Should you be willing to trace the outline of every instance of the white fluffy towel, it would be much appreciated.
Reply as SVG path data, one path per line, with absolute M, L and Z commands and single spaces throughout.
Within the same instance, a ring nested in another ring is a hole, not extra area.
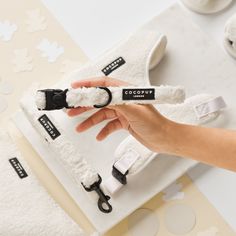
M 40 184 L 29 168 L 26 162 L 24 161 L 12 140 L 6 132 L 1 131 L 0 134 L 0 211 L 0 235 L 3 236 L 84 236 L 85 234 L 81 228 L 62 210 L 48 194 L 44 188 Z

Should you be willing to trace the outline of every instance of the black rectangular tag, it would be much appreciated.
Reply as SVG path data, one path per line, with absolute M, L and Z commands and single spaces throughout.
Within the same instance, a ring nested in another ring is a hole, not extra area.
M 12 166 L 18 175 L 21 179 L 27 177 L 28 175 L 17 158 L 12 158 L 10 159 L 9 160 L 9 161 Z
M 154 100 L 155 98 L 155 89 L 153 88 L 134 88 L 130 89 L 123 89 L 122 98 L 124 100 Z
M 102 69 L 102 71 L 106 76 L 110 74 L 110 73 L 118 68 L 122 65 L 125 64 L 125 60 L 121 57 L 118 58 Z
M 51 121 L 46 114 L 45 114 L 41 116 L 38 120 L 43 127 L 53 140 L 54 140 L 61 135 L 57 128 L 55 126 Z

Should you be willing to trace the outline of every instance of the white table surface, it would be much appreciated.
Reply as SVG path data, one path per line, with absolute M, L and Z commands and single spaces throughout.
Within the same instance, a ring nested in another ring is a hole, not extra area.
M 84 51 L 87 56 L 91 58 L 96 57 L 128 33 L 140 26 L 145 22 L 176 1 L 172 0 L 122 0 L 118 1 L 112 0 L 88 0 L 84 1 L 80 0 L 42 0 L 43 2 L 65 29 Z M 200 165 L 189 172 L 190 176 L 201 191 L 215 207 L 236 232 L 236 174 L 232 172 L 216 168 L 212 168 L 205 165 Z M 200 15 L 186 10 L 194 22 L 198 24 L 204 32 L 208 34 L 223 48 L 222 43 L 224 25 L 226 21 L 236 10 L 236 4 L 234 1 L 230 7 L 220 13 L 212 15 Z M 229 57 L 230 61 L 234 59 Z

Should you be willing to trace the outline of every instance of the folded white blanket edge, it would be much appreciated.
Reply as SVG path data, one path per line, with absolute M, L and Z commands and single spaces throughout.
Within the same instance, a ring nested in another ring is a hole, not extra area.
M 16 145 L 6 130 L 2 129 L 0 132 L 0 149 L 1 153 L 0 170 L 0 180 L 1 184 L 0 193 L 0 235 L 27 235 L 31 236 L 36 235 L 40 236 L 49 235 L 76 236 L 86 236 L 85 232 L 71 219 L 51 197 L 39 182 L 22 156 Z

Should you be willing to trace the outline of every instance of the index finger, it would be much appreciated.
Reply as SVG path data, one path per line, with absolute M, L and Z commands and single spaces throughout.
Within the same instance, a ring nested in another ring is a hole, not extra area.
M 108 86 L 116 87 L 124 85 L 128 85 L 129 84 L 125 82 L 120 80 L 115 79 L 108 77 L 99 77 L 95 78 L 91 78 L 83 80 L 76 81 L 71 84 L 72 88 L 87 87 L 100 87 L 98 86 L 105 87 L 110 87 Z

